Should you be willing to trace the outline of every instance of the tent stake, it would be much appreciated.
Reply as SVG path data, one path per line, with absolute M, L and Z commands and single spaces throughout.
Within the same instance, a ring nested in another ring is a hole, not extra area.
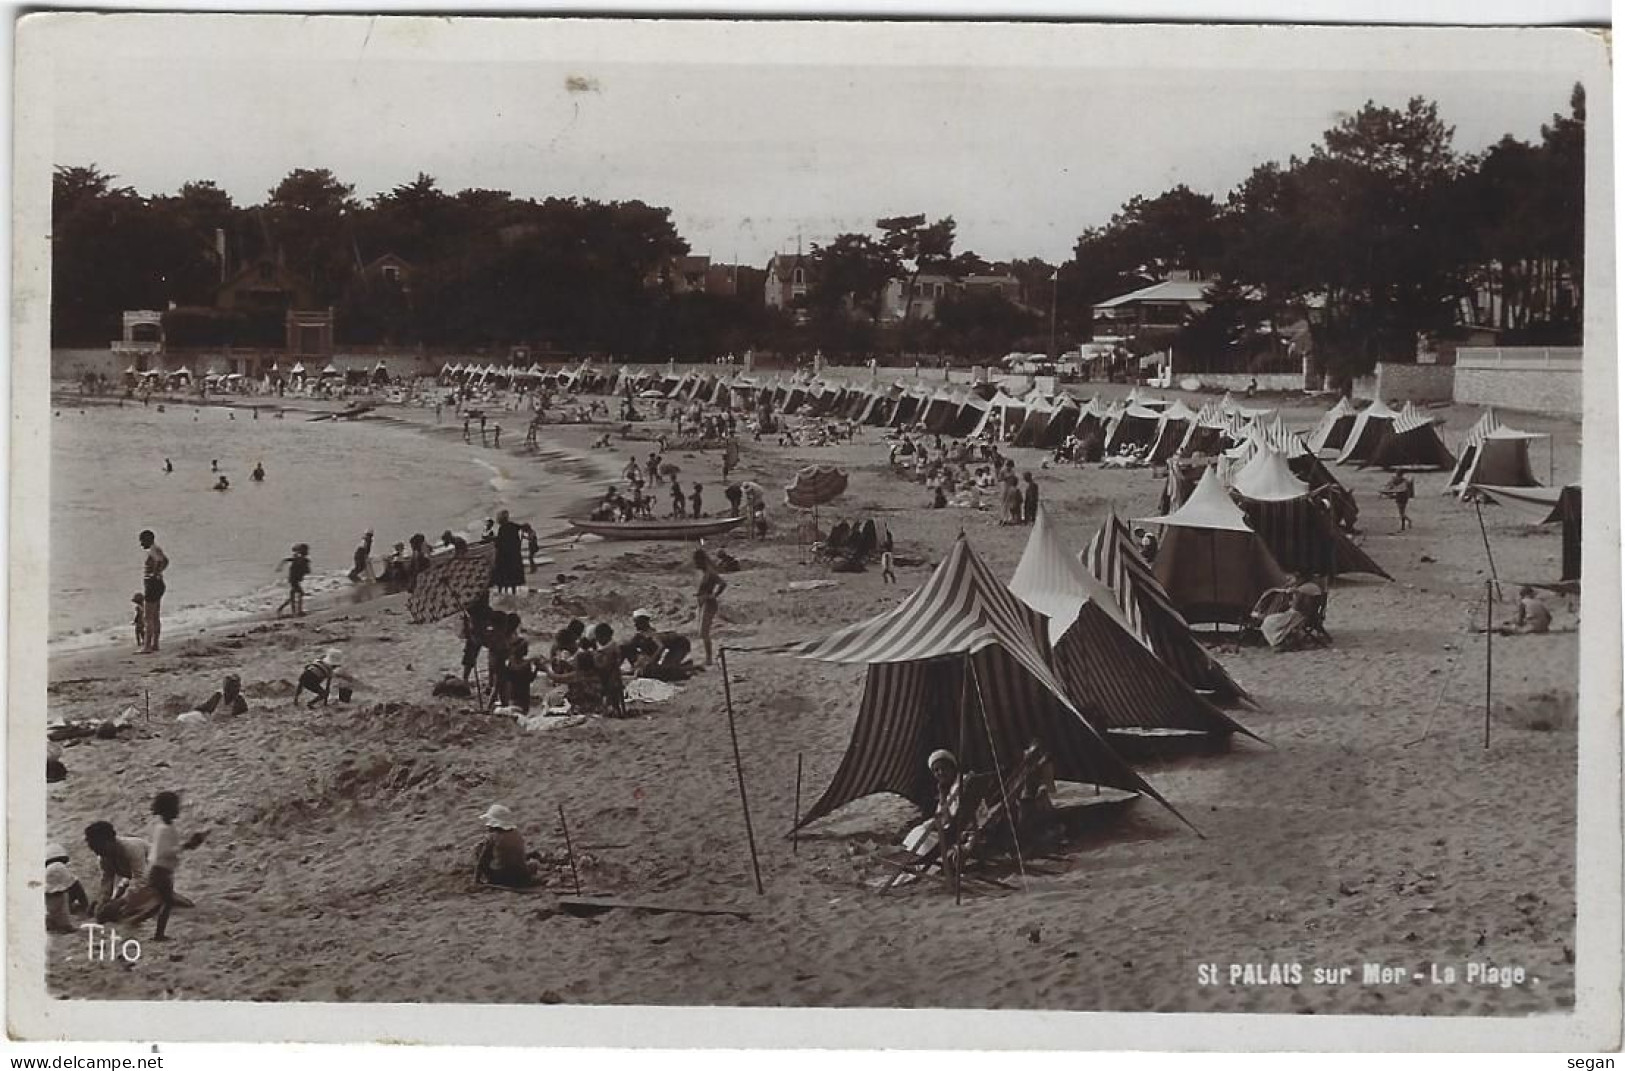
M 737 739 L 725 647 L 717 651 L 724 684 L 725 702 L 738 787 L 746 829 L 756 889 L 759 895 L 765 892 L 761 877 L 739 748 Z
M 1493 602 L 1491 598 L 1491 589 L 1493 582 L 1486 580 L 1486 666 L 1484 720 L 1484 749 L 1490 748 L 1490 726 L 1493 662 Z
M 800 810 L 803 764 L 803 755 L 798 751 L 794 800 L 794 823 L 792 829 L 792 844 L 793 854 L 798 854 L 799 845 L 798 838 L 800 822 Z
M 558 813 L 565 841 L 575 894 L 579 897 L 582 892 L 575 857 L 573 853 L 573 847 L 562 803 L 558 805 Z
M 1492 579 L 1486 583 L 1493 585 L 1493 596 L 1496 602 L 1501 600 L 1498 577 L 1482 514 L 1482 497 L 1475 496 L 1474 503 Z

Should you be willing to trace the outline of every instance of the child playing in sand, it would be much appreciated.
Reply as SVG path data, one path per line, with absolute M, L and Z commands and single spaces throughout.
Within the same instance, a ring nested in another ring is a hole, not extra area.
M 317 659 L 306 666 L 300 677 L 292 701 L 297 705 L 304 691 L 309 691 L 314 695 L 307 707 L 313 708 L 319 702 L 325 705 L 328 703 L 334 679 L 340 665 L 340 655 L 338 649 L 329 649 Z
M 175 792 L 161 791 L 154 797 L 151 810 L 155 818 L 151 832 L 147 871 L 147 883 L 159 898 L 153 941 L 165 941 L 168 918 L 177 901 L 174 884 L 174 874 L 178 867 L 180 852 L 195 849 L 205 840 L 206 832 L 196 832 L 183 843 L 174 824 L 180 813 L 180 798 Z
M 686 498 L 675 474 L 673 474 L 670 486 L 670 493 L 672 505 L 671 512 L 671 518 L 681 519 L 685 517 Z
M 507 702 L 526 714 L 531 710 L 531 687 L 537 675 L 537 671 L 529 656 L 528 642 L 522 638 L 515 641 L 509 655 L 505 670 Z
M 76 928 L 73 919 L 74 915 L 88 913 L 90 902 L 84 887 L 70 867 L 68 851 L 55 844 L 48 844 L 46 850 L 45 891 L 46 929 L 54 933 L 72 933 Z
M 477 852 L 475 883 L 517 888 L 525 888 L 541 883 L 541 861 L 538 853 L 527 851 L 523 836 L 518 832 L 512 811 L 503 804 L 494 804 L 480 817 L 488 833 Z
M 131 600 L 135 607 L 133 623 L 137 648 L 139 651 L 145 647 L 145 597 L 143 593 L 138 592 L 133 595 Z
M 623 651 L 621 645 L 614 642 L 613 628 L 609 624 L 601 622 L 593 628 L 593 637 L 595 648 L 592 654 L 593 667 L 599 678 L 599 685 L 606 716 L 621 717 L 626 716 L 624 678 L 622 673 Z
M 693 489 L 689 499 L 690 505 L 690 516 L 695 519 L 702 518 L 702 484 L 697 481 L 692 484 Z

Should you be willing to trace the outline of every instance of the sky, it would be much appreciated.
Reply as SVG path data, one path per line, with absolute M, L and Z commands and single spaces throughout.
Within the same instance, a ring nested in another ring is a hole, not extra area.
M 1125 200 L 1183 184 L 1220 197 L 1260 163 L 1306 154 L 1325 130 L 1369 100 L 1396 106 L 1415 94 L 1437 101 L 1461 151 L 1478 151 L 1507 134 L 1533 141 L 1552 113 L 1564 110 L 1589 48 L 1577 31 L 1330 30 L 863 24 L 850 25 L 203 17 L 197 16 L 70 16 L 19 30 L 20 47 L 47 72 L 49 163 L 98 166 L 145 193 L 171 192 L 186 180 L 213 179 L 242 203 L 256 203 L 293 167 L 328 167 L 364 198 L 428 172 L 448 190 L 482 186 L 532 197 L 634 198 L 669 207 L 694 252 L 749 265 L 903 213 L 956 218 L 959 248 L 993 258 L 1066 259 L 1083 229 L 1105 223 Z

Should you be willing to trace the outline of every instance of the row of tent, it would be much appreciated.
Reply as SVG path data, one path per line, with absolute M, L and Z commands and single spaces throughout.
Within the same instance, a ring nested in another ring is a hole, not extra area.
M 928 808 L 936 793 L 925 760 L 936 747 L 952 749 L 965 769 L 1009 769 L 1033 740 L 1042 741 L 1058 779 L 1105 785 L 1167 801 L 1119 755 L 1119 747 L 1136 734 L 1159 733 L 1254 736 L 1219 705 L 1251 700 L 1199 643 L 1135 547 L 1128 525 L 1110 514 L 1085 551 L 1069 555 L 1041 506 L 1024 554 L 1008 584 L 1001 583 L 962 535 L 926 583 L 889 611 L 812 640 L 735 648 L 815 660 L 869 666 L 852 738 L 832 781 L 798 823 L 803 827 L 862 797 L 890 791 Z
M 585 362 L 576 368 L 547 372 L 539 367 L 451 365 L 441 370 L 443 380 L 480 384 L 526 381 L 570 391 L 698 402 L 744 410 L 766 407 L 779 412 L 847 419 L 869 426 L 899 428 L 922 426 L 928 433 L 962 437 L 983 437 L 1021 447 L 1054 448 L 1070 437 L 1099 436 L 1108 454 L 1130 446 L 1149 448 L 1145 458 L 1154 465 L 1191 457 L 1219 457 L 1222 476 L 1248 463 L 1263 447 L 1284 454 L 1292 470 L 1315 490 L 1338 482 L 1319 457 L 1334 451 L 1337 463 L 1388 468 L 1452 470 L 1449 489 L 1459 494 L 1476 485 L 1536 486 L 1527 447 L 1544 436 L 1504 426 L 1490 409 L 1463 440 L 1459 459 L 1446 448 L 1432 419 L 1412 403 L 1397 411 L 1378 400 L 1359 410 L 1342 397 L 1307 436 L 1290 430 L 1275 409 L 1247 407 L 1228 393 L 1194 411 L 1182 401 L 1151 397 L 1136 389 L 1119 402 L 1080 401 L 1064 391 L 1050 396 L 1037 389 L 1018 397 L 986 382 L 960 391 L 893 384 L 886 386 L 830 382 L 804 375 L 758 379 L 747 374 L 598 367 Z

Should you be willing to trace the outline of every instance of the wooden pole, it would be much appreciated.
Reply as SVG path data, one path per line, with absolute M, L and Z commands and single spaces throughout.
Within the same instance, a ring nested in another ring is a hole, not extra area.
M 1490 748 L 1490 724 L 1493 668 L 1493 602 L 1491 595 L 1492 581 L 1486 581 L 1486 667 L 1484 717 L 1484 749 Z
M 1492 579 L 1486 582 L 1489 586 L 1486 592 L 1493 591 L 1493 597 L 1497 602 L 1500 597 L 1498 577 L 1482 514 L 1482 498 L 1475 496 L 1474 503 Z
M 794 824 L 792 830 L 792 842 L 793 854 L 798 854 L 798 837 L 800 822 L 800 810 L 803 764 L 803 756 L 798 751 L 797 762 L 794 802 Z
M 1555 435 L 1548 435 L 1548 457 L 1549 463 L 1548 470 L 1548 485 L 1555 485 Z
M 761 877 L 740 753 L 737 738 L 728 669 L 726 659 L 726 648 L 721 648 L 718 653 L 724 686 L 725 702 L 738 787 L 746 829 L 756 889 L 759 895 L 765 892 Z
M 575 894 L 579 897 L 582 892 L 575 858 L 573 852 L 573 847 L 562 803 L 558 807 L 558 813 L 565 841 Z

